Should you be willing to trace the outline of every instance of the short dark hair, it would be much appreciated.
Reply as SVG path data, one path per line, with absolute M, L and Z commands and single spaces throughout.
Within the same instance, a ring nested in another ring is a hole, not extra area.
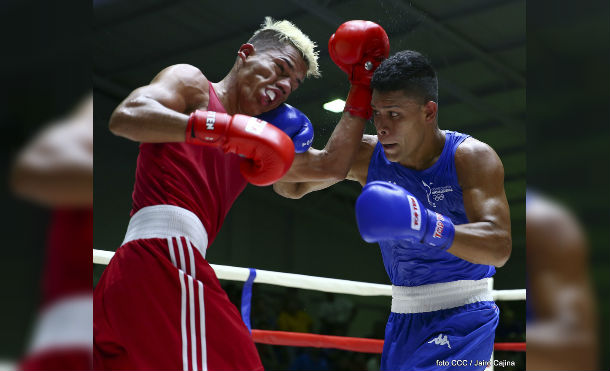
M 407 96 L 423 100 L 423 103 L 430 101 L 438 102 L 438 82 L 435 70 L 428 59 L 419 52 L 411 50 L 404 50 L 393 55 L 381 63 L 374 73 L 371 83 L 371 88 L 380 91 L 392 91 L 403 90 Z

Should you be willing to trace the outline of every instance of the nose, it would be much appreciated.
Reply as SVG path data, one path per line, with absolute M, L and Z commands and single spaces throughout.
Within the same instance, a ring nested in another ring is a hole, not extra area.
M 287 78 L 283 78 L 279 80 L 278 80 L 276 84 L 281 91 L 282 91 L 282 95 L 285 97 L 289 95 L 291 92 L 292 91 L 289 79 Z
M 374 125 L 376 129 L 378 137 L 383 137 L 388 135 L 389 133 L 389 129 L 384 120 L 383 120 L 379 118 L 374 118 Z

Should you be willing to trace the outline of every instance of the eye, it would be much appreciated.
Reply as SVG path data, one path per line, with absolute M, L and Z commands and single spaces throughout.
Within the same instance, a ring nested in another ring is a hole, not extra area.
M 390 117 L 398 117 L 398 113 L 396 112 L 395 112 L 390 111 L 389 113 Z
M 373 115 L 377 116 L 381 113 L 379 111 L 375 110 L 373 110 Z
M 281 73 L 283 74 L 285 70 L 284 66 L 280 63 L 279 62 L 275 62 L 275 63 L 279 68 Z

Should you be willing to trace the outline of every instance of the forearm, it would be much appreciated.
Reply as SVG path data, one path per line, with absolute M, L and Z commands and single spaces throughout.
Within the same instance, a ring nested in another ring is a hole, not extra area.
M 325 167 L 330 169 L 330 173 L 338 174 L 338 179 L 343 179 L 347 176 L 363 137 L 366 120 L 358 116 L 353 115 L 348 112 L 344 112 L 341 119 L 332 134 L 324 149 L 325 154 L 324 158 L 325 162 Z
M 110 120 L 109 127 L 113 134 L 138 142 L 156 143 L 169 142 L 183 142 L 185 139 L 185 132 L 189 116 L 166 107 L 153 99 L 143 96 L 128 99 L 121 104 L 113 113 Z
M 340 120 L 323 150 L 310 149 L 309 151 L 302 154 L 297 154 L 290 170 L 282 179 L 283 182 L 327 182 L 332 181 L 336 182 L 345 179 L 351 167 L 361 142 L 366 122 L 363 118 L 353 115 L 348 112 L 344 112 Z
M 276 193 L 284 197 L 292 199 L 300 199 L 305 195 L 312 192 L 326 188 L 332 185 L 337 183 L 339 181 L 323 181 L 319 182 L 277 182 L 273 184 L 273 188 Z
M 455 236 L 452 245 L 447 251 L 456 256 L 467 261 L 477 264 L 493 265 L 497 267 L 503 266 L 510 256 L 512 243 L 511 237 L 509 232 L 497 226 L 490 222 L 478 222 L 459 225 L 455 225 Z
M 48 206 L 72 207 L 91 206 L 93 203 L 93 182 L 92 167 L 87 168 L 70 166 L 68 167 L 51 169 L 19 168 L 15 168 L 12 175 L 11 184 L 14 193 L 22 198 Z

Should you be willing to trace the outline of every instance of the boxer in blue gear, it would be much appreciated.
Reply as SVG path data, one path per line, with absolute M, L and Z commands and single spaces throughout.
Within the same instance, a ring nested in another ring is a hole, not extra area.
M 274 109 L 257 116 L 257 118 L 270 123 L 286 133 L 293 141 L 296 153 L 302 153 L 308 150 L 313 142 L 314 134 L 313 126 L 306 115 L 296 108 L 286 103 L 283 103 Z
M 384 265 L 393 286 L 392 308 L 387 325 L 381 363 L 381 370 L 484 370 L 491 357 L 499 312 L 493 300 L 489 286 L 489 278 L 508 260 L 511 250 L 510 215 L 504 188 L 504 170 L 500 159 L 491 147 L 465 134 L 439 129 L 437 120 L 438 106 L 436 73 L 427 58 L 415 51 L 402 51 L 383 61 L 374 74 L 371 82 L 373 118 L 377 135 L 364 135 L 350 170 L 345 178 L 359 182 L 364 188 L 356 203 L 356 219 L 362 238 L 379 244 Z M 329 175 L 327 180 L 291 182 L 284 180 L 274 184 L 274 190 L 285 197 L 299 198 L 308 193 L 325 188 L 342 180 Z

